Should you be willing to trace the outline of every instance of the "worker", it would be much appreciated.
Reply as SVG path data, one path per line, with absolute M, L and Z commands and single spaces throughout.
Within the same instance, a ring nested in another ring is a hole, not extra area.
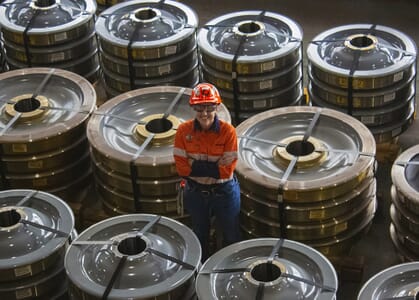
M 180 124 L 176 133 L 173 153 L 178 174 L 186 181 L 183 196 L 185 210 L 190 214 L 193 230 L 201 243 L 203 263 L 209 256 L 209 234 L 212 216 L 214 216 L 222 235 L 223 247 L 240 240 L 239 218 L 240 206 L 240 187 L 234 172 L 237 161 L 237 135 L 235 129 L 231 124 L 219 119 L 216 112 L 221 102 L 221 97 L 215 86 L 207 83 L 200 83 L 193 89 L 188 103 L 196 113 L 195 118 Z

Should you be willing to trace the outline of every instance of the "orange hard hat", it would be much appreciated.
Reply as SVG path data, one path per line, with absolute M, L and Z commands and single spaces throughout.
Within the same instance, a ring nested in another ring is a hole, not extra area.
M 190 97 L 189 104 L 192 105 L 203 104 L 207 103 L 212 104 L 217 104 L 217 105 L 221 103 L 221 98 L 219 93 L 215 86 L 211 84 L 207 83 L 200 83 L 193 89 Z

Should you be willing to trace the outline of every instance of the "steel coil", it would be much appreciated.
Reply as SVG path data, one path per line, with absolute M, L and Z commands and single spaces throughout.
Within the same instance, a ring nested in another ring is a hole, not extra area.
M 0 74 L 0 88 L 3 101 L 1 110 L 0 125 L 1 131 L 0 135 L 2 174 L 1 184 L 3 189 L 14 188 L 30 188 L 56 193 L 61 197 L 68 191 L 81 185 L 88 186 L 91 172 L 90 168 L 89 145 L 87 141 L 85 129 L 88 118 L 95 108 L 96 94 L 92 85 L 79 75 L 67 71 L 43 68 L 34 68 L 11 71 Z M 66 200 L 71 200 L 76 196 L 73 191 L 71 197 L 62 197 Z
M 315 105 L 339 110 L 355 117 L 368 126 L 373 133 L 377 143 L 388 142 L 402 133 L 411 123 L 415 109 L 415 99 L 416 62 L 417 50 L 414 41 L 403 33 L 389 27 L 366 24 L 353 24 L 330 29 L 316 36 L 307 49 L 309 81 L 308 89 L 310 98 Z
M 50 194 L 39 191 L 21 189 L 23 190 L 9 190 L 0 192 L 0 231 L 1 237 L 0 280 L 0 296 L 4 299 L 23 299 L 36 297 L 45 298 L 63 294 L 67 291 L 67 280 L 64 268 L 64 257 L 69 241 L 76 236 L 74 232 L 74 217 L 70 208 L 60 199 Z
M 70 299 L 103 299 L 109 295 L 109 299 L 177 299 L 182 300 L 190 299 L 194 294 L 193 288 L 196 274 L 200 265 L 201 251 L 198 239 L 189 228 L 169 218 L 145 214 L 133 214 L 111 218 L 98 223 L 88 228 L 70 245 L 65 258 L 65 268 L 70 281 Z M 117 282 L 111 279 L 117 275 Z
M 376 207 L 375 193 L 376 187 L 373 171 L 375 152 L 375 142 L 373 136 L 363 124 L 352 117 L 334 110 L 311 107 L 289 107 L 275 109 L 256 115 L 240 124 L 237 128 L 239 139 L 239 159 L 236 170 L 241 186 L 242 199 L 241 218 L 241 225 L 246 235 L 251 238 L 265 236 L 275 237 L 283 235 L 288 238 L 301 241 L 327 254 L 335 253 L 341 247 L 340 243 L 345 243 L 360 235 L 372 220 Z
M 195 32 L 198 22 L 196 13 L 190 7 L 175 1 L 166 1 L 151 0 L 142 2 L 134 1 L 124 2 L 110 7 L 101 13 L 96 23 L 96 30 L 99 38 L 105 84 L 119 94 L 134 89 L 166 84 L 170 85 L 192 87 L 199 79 Z
M 250 11 L 239 11 L 241 12 L 230 13 L 213 19 L 200 29 L 198 35 L 198 43 L 203 79 L 214 84 L 220 91 L 223 98 L 228 99 L 226 103 L 231 111 L 235 112 L 235 122 L 238 123 L 250 116 L 267 109 L 294 104 L 302 98 L 302 85 L 295 85 L 301 81 L 302 75 L 302 30 L 295 22 L 284 16 L 272 12 Z M 286 96 L 286 97 L 275 98 L 279 95 Z
M 419 212 L 419 187 L 417 179 L 419 168 L 419 146 L 417 145 L 409 148 L 399 155 L 392 167 L 391 172 L 392 183 L 391 192 L 391 196 L 392 204 L 390 210 L 390 214 L 392 223 L 390 230 L 393 242 L 396 246 L 401 257 L 407 260 L 417 260 L 419 257 L 419 224 L 418 220 Z
M 177 126 L 186 120 L 193 118 L 195 113 L 189 105 L 190 89 L 186 88 L 167 86 L 159 86 L 135 90 L 118 96 L 108 101 L 100 107 L 88 122 L 87 135 L 91 148 L 98 193 L 104 202 L 105 209 L 110 210 L 116 213 L 139 211 L 149 213 L 155 213 L 172 216 L 178 214 L 177 187 L 180 180 L 177 174 L 172 151 Z M 231 121 L 229 113 L 225 106 L 221 104 L 217 113 L 219 117 L 227 122 Z M 136 188 L 139 192 L 136 199 Z
M 272 238 L 260 238 L 237 243 L 222 249 L 213 255 L 205 262 L 196 279 L 196 291 L 199 300 L 222 299 L 262 299 L 260 295 L 266 300 L 281 299 L 317 299 L 321 300 L 336 299 L 336 292 L 338 284 L 336 272 L 330 262 L 319 252 L 301 243 L 289 240 L 280 240 Z
M 362 287 L 357 298 L 359 300 L 370 300 L 393 299 L 417 299 L 419 296 L 419 290 L 418 286 L 419 282 L 418 275 L 419 277 L 419 262 L 410 262 L 392 266 L 378 273 L 368 280 Z
M 7 63 L 11 69 L 34 67 L 42 67 L 59 68 L 74 72 L 92 81 L 98 80 L 99 65 L 94 25 L 94 14 L 96 10 L 96 2 L 91 0 L 40 0 L 34 1 L 28 0 L 16 2 L 12 0 L 4 1 L 0 9 L 0 25 L 3 36 Z M 79 65 L 83 60 L 83 66 Z M 86 62 L 87 57 L 91 60 Z

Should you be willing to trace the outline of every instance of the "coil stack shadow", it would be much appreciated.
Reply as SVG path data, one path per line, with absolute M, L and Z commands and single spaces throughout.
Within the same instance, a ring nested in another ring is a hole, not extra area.
M 78 74 L 93 82 L 98 81 L 100 69 L 94 24 L 94 16 L 96 9 L 96 2 L 92 0 L 77 0 L 73 1 L 65 0 L 38 0 L 34 1 L 30 0 L 20 1 L 7 0 L 2 2 L 0 9 L 0 26 L 2 33 L 7 63 L 11 70 L 35 67 L 44 67 L 64 69 Z
M 164 85 L 169 85 L 191 87 L 199 82 L 199 77 L 196 38 L 196 29 L 198 25 L 198 19 L 196 13 L 190 8 L 176 1 L 148 0 L 150 1 L 132 1 L 120 3 L 109 8 L 101 14 L 96 22 L 96 29 L 99 40 L 102 66 L 105 85 L 108 95 L 113 97 L 127 91 L 153 86 Z
M 256 115 L 240 124 L 237 128 L 239 140 L 239 158 L 236 170 L 241 185 L 241 226 L 247 238 L 266 237 L 281 237 L 302 242 L 320 251 L 327 256 L 337 256 L 348 252 L 356 239 L 360 237 L 372 221 L 376 208 L 376 184 L 374 171 L 375 161 L 375 141 L 369 130 L 361 123 L 352 117 L 330 109 L 322 108 L 297 106 L 275 109 Z
M 75 201 L 80 193 L 86 190 L 91 183 L 91 176 L 89 146 L 86 136 L 86 126 L 88 118 L 95 108 L 96 94 L 94 88 L 87 80 L 76 74 L 63 70 L 43 68 L 33 68 L 10 71 L 0 74 L 0 88 L 2 96 L 0 120 L 1 172 L 1 185 L 3 189 L 19 188 L 43 190 L 56 195 L 68 202 Z
M 74 216 L 68 205 L 58 198 L 50 194 L 39 191 L 22 189 L 22 190 L 0 191 L 0 257 L 0 296 L 4 299 L 14 300 L 25 299 L 66 299 L 68 287 L 68 282 L 64 266 L 64 257 L 70 241 L 76 237 L 74 229 Z
M 300 104 L 303 94 L 302 69 L 302 31 L 298 24 L 285 16 L 270 12 L 262 11 L 242 11 L 224 15 L 210 21 L 198 31 L 198 45 L 202 77 L 204 81 L 214 84 L 219 90 L 224 102 L 231 112 L 235 125 L 260 112 L 274 108 Z
M 362 287 L 358 295 L 357 300 L 368 300 L 391 299 L 409 299 L 414 300 L 419 298 L 419 290 L 418 286 L 419 282 L 419 262 L 410 262 L 392 266 L 378 273 L 368 280 Z
M 415 105 L 416 65 L 417 50 L 414 41 L 401 32 L 388 27 L 368 24 L 356 24 L 332 28 L 316 36 L 307 48 L 309 84 L 308 89 L 311 101 L 314 105 L 326 107 L 344 112 L 359 120 L 367 126 L 373 134 L 377 143 L 383 143 L 391 141 L 407 129 L 414 119 Z
M 391 218 L 390 231 L 391 238 L 400 256 L 406 261 L 417 261 L 419 258 L 419 180 L 419 144 L 406 150 L 397 158 L 392 167 L 391 172 L 392 183 L 391 194 L 392 205 L 390 207 L 390 214 Z
M 133 214 L 110 218 L 88 228 L 70 245 L 65 258 L 65 266 L 70 282 L 69 294 L 71 299 L 157 299 L 190 300 L 195 299 L 195 278 L 200 266 L 201 252 L 199 241 L 190 229 L 184 225 L 169 218 L 146 214 Z
M 261 238 L 241 242 L 225 247 L 210 257 L 203 265 L 196 280 L 196 291 L 199 300 L 226 299 L 263 299 L 267 300 L 282 299 L 312 299 L 335 300 L 338 283 L 336 271 L 326 257 L 314 249 L 301 243 L 289 240 L 269 238 Z
M 159 214 L 176 218 L 183 215 L 183 210 L 179 201 L 177 188 L 180 180 L 176 170 L 173 155 L 173 146 L 176 130 L 180 123 L 194 117 L 195 113 L 189 105 L 189 99 L 192 89 L 170 86 L 161 86 L 140 89 L 122 94 L 104 103 L 91 118 L 88 124 L 87 135 L 91 146 L 97 190 L 105 210 L 113 214 L 120 214 L 138 212 Z M 227 122 L 231 121 L 228 110 L 222 104 L 218 111 L 218 116 Z
M 7 70 L 7 66 L 4 52 L 3 45 L 2 41 L 0 39 L 0 73 L 1 73 Z

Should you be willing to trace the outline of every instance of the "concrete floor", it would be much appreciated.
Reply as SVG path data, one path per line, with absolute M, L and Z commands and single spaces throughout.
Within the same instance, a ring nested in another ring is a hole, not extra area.
M 308 0 L 291 0 L 245 1 L 229 0 L 218 1 L 212 0 L 183 0 L 182 2 L 194 9 L 198 14 L 201 26 L 216 17 L 231 12 L 242 10 L 263 10 L 275 12 L 285 15 L 300 24 L 304 33 L 304 51 L 312 39 L 318 34 L 326 30 L 340 25 L 362 23 L 383 25 L 400 30 L 412 38 L 419 46 L 419 28 L 417 18 L 419 14 L 419 0 L 322 0 L 318 1 Z M 344 278 L 339 280 L 338 300 L 355 300 L 361 286 L 370 278 L 377 273 L 386 268 L 402 262 L 399 257 L 389 237 L 389 214 L 390 198 L 389 194 L 391 183 L 390 173 L 393 161 L 387 160 L 378 164 L 377 181 L 378 209 L 369 232 L 359 241 L 355 244 L 351 252 L 352 259 L 364 259 L 362 277 Z M 408 130 L 401 135 L 398 142 L 401 151 L 419 143 L 419 123 L 416 119 Z M 307 65 L 305 57 L 304 65 Z

